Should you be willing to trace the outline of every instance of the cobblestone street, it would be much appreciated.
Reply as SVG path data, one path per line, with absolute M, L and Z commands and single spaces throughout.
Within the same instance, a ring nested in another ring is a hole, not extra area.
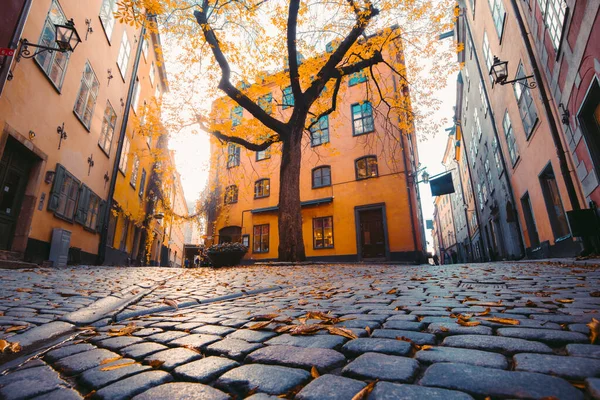
M 2 283 L 0 308 L 4 364 L 0 366 L 0 398 L 7 399 L 224 399 L 275 399 L 280 397 L 300 399 L 468 399 L 472 398 L 567 399 L 600 398 L 600 346 L 591 343 L 600 332 L 600 323 L 594 322 L 600 307 L 600 266 L 592 260 L 578 265 L 555 263 L 500 263 L 440 266 L 340 265 L 264 266 L 190 270 L 149 268 L 81 267 L 65 269 L 1 270 Z M 84 312 L 114 297 L 119 306 L 92 319 Z

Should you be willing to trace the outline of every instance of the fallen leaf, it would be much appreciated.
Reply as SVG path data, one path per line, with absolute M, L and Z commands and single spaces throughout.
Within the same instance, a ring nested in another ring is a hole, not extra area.
M 83 398 L 84 400 L 88 400 L 95 396 L 96 392 L 96 390 L 93 390 L 85 396 Z
M 525 303 L 526 307 L 529 307 L 534 308 L 538 307 L 537 303 L 534 302 L 530 300 L 527 300 L 526 305 Z
M 122 357 L 123 356 L 119 356 L 115 357 L 102 360 L 100 364 L 100 365 L 104 365 L 112 362 L 120 360 Z
M 135 360 L 130 362 L 127 362 L 115 365 L 109 366 L 102 368 L 101 367 L 101 371 L 110 371 L 122 368 L 136 364 Z
M 316 367 L 314 366 L 312 366 L 311 371 L 311 376 L 315 379 L 319 377 L 320 375 Z
M 308 301 L 304 299 L 300 299 L 298 302 L 298 304 L 302 306 L 303 305 L 309 304 L 308 303 Z
M 393 288 L 395 289 L 392 289 L 385 293 L 388 294 L 395 294 L 397 291 L 397 289 Z
M 422 345 L 420 350 L 424 351 L 429 350 L 433 348 L 433 346 L 429 345 Z
M 568 304 L 572 303 L 576 300 L 572 299 L 556 299 L 555 301 L 559 303 Z
M 283 325 L 285 326 L 280 326 L 274 329 L 274 332 L 279 333 L 286 333 L 290 331 L 296 327 L 296 325 Z
M 370 336 L 372 332 L 371 328 L 368 326 L 366 326 L 365 329 L 366 330 L 368 335 Z
M 449 330 L 449 328 L 444 326 L 441 326 L 440 329 L 440 331 L 444 332 L 448 332 Z
M 600 333 L 600 321 L 594 318 L 591 319 L 593 320 L 589 323 L 585 325 L 590 329 L 590 341 L 593 345 L 595 343 Z
M 476 316 L 485 316 L 489 314 L 490 314 L 491 310 L 489 307 L 484 310 L 486 311 L 476 314 Z
M 378 380 L 374 380 L 376 381 L 371 382 L 361 390 L 355 395 L 353 396 L 351 400 L 366 400 L 369 396 L 370 394 L 373 390 Z
M 254 324 L 249 326 L 248 329 L 253 330 L 259 330 L 264 328 L 270 324 L 271 324 L 272 321 L 270 320 L 268 321 L 264 321 L 258 322 Z
M 12 326 L 7 329 L 6 329 L 5 333 L 9 333 L 11 332 L 23 330 L 29 328 L 29 325 L 21 325 L 17 326 Z
M 481 318 L 484 320 L 497 323 L 511 325 L 519 325 L 520 321 L 516 319 L 507 318 L 489 317 L 487 318 Z
M 21 351 L 22 348 L 19 342 L 14 342 L 10 344 L 10 349 L 13 353 L 17 353 L 17 352 Z
M 590 296 L 593 297 L 600 297 L 600 291 L 593 291 L 595 292 L 590 292 Z
M 314 334 L 323 328 L 323 326 L 319 324 L 314 324 L 310 325 L 296 325 L 293 329 L 289 331 L 291 335 L 310 335 Z
M 162 366 L 165 362 L 166 361 L 158 360 L 153 360 L 149 362 L 149 365 L 154 368 L 158 368 Z
M 125 327 L 120 329 L 111 328 L 108 333 L 109 336 L 125 336 L 129 335 L 139 329 L 136 325 L 132 322 Z
M 478 321 L 469 321 L 459 318 L 456 320 L 457 324 L 467 327 L 472 327 L 480 325 L 480 322 Z
M 176 309 L 178 309 L 178 304 L 175 300 L 171 299 L 168 299 L 166 298 L 162 301 L 166 304 Z
M 18 292 L 31 293 L 32 291 L 32 289 L 30 288 L 17 288 L 16 291 Z
M 3 353 L 8 347 L 9 349 L 10 343 L 8 341 L 4 340 L 0 340 L 0 353 Z
M 349 339 L 357 339 L 358 337 L 356 334 L 349 329 L 345 328 L 333 327 L 329 327 L 329 326 L 325 328 L 327 329 L 329 333 L 345 337 Z

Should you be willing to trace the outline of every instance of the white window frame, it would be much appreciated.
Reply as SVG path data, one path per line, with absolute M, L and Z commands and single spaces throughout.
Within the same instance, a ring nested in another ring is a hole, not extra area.
M 121 75 L 125 81 L 125 77 L 129 61 L 131 50 L 131 45 L 127 36 L 127 32 L 124 31 L 120 46 L 120 48 L 117 61 L 117 65 Z
M 128 160 L 130 147 L 130 143 L 129 139 L 125 136 L 124 140 L 120 159 L 119 164 L 119 169 L 124 176 L 126 172 Z
M 115 18 L 114 14 L 117 10 L 117 0 L 103 0 L 103 2 L 100 11 L 99 18 L 104 31 L 107 38 L 110 44 L 112 34 L 114 30 L 115 22 Z
M 116 126 L 117 117 L 116 113 L 113 108 L 109 101 L 107 101 L 106 107 L 104 113 L 102 126 L 98 143 L 102 150 L 109 156 L 112 144 L 112 140 L 114 135 L 114 131 Z
M 487 34 L 488 33 L 484 31 L 483 42 L 482 41 L 483 54 L 487 69 L 486 73 L 489 74 L 490 71 L 493 64 L 493 57 L 490 46 L 489 41 Z M 489 75 L 491 80 L 493 81 L 493 79 L 491 75 Z
M 507 109 L 505 113 L 502 123 L 505 135 L 510 158 L 513 168 L 519 158 L 518 147 L 516 141 L 509 114 Z
M 504 26 L 506 14 L 502 0 L 494 0 L 492 5 L 490 1 L 490 5 L 495 28 L 499 39 L 501 40 L 503 33 Z
M 63 83 L 70 56 L 70 52 L 48 51 L 36 55 L 35 60 L 44 73 L 56 88 L 59 92 Z M 55 38 L 55 24 L 64 24 L 67 20 L 65 15 L 57 0 L 52 0 L 50 7 L 41 32 L 38 44 L 50 47 L 56 47 Z M 44 38 L 45 34 L 51 36 L 53 40 L 48 40 L 49 37 Z M 56 75 L 52 72 L 59 71 Z M 56 11 L 56 15 L 51 12 Z
M 140 162 L 140 160 L 136 153 L 133 156 L 133 163 L 132 172 L 130 178 L 130 185 L 135 189 L 137 185 L 137 178 L 139 170 Z
M 82 75 L 80 86 L 76 99 L 73 111 L 85 127 L 86 127 L 89 131 L 97 99 L 99 88 L 99 81 L 89 61 L 86 61 Z

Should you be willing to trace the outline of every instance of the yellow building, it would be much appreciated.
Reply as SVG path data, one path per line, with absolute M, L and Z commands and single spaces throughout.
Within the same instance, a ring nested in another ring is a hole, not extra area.
M 0 101 L 0 179 L 4 189 L 0 195 L 0 249 L 14 252 L 15 257 L 37 262 L 49 260 L 53 232 L 57 227 L 70 233 L 69 262 L 96 263 L 111 182 L 111 172 L 116 161 L 119 133 L 130 107 L 133 114 L 142 112 L 144 103 L 164 90 L 164 71 L 159 66 L 154 50 L 160 43 L 157 36 L 142 37 L 140 29 L 118 23 L 112 14 L 116 7 L 116 0 L 89 0 L 84 3 L 62 0 L 39 0 L 34 2 L 25 2 L 19 18 L 25 25 L 16 40 L 25 39 L 34 44 L 55 47 L 55 25 L 63 25 L 72 20 L 81 40 L 73 52 L 45 51 L 29 46 L 31 59 L 23 58 L 16 62 L 18 53 L 4 60 L 11 66 L 11 76 L 4 86 Z M 130 118 L 127 133 L 129 150 L 124 152 L 120 162 L 124 165 L 115 197 L 120 206 L 134 214 L 143 207 L 143 169 L 150 170 L 144 159 L 140 158 L 136 179 L 132 179 L 135 153 L 146 144 L 146 139 L 139 136 L 131 128 L 135 118 Z M 133 74 L 137 48 L 143 49 L 137 73 Z M 133 235 L 127 239 L 127 249 L 134 243 Z M 136 84 L 131 86 L 133 76 Z
M 167 204 L 172 213 L 167 213 L 164 218 L 164 233 L 163 248 L 167 249 L 168 265 L 174 267 L 182 267 L 184 258 L 185 230 L 186 224 L 191 223 L 182 218 L 188 216 L 188 209 L 184 194 L 180 176 L 176 168 L 174 156 L 175 152 L 171 150 L 169 154 L 168 162 L 169 168 L 164 172 L 166 175 L 162 182 L 163 188 L 163 199 Z
M 414 128 L 401 128 L 397 114 L 384 112 L 371 97 L 377 90 L 372 79 L 367 78 L 367 73 L 358 73 L 343 81 L 337 104 L 337 111 L 322 119 L 303 139 L 303 146 L 300 191 L 302 210 L 302 231 L 308 260 L 355 261 L 373 259 L 399 261 L 421 261 L 424 253 L 423 229 L 415 177 L 418 160 Z M 281 160 L 280 144 L 274 144 L 267 151 L 253 152 L 233 144 L 223 144 L 212 137 L 211 144 L 212 159 L 209 185 L 212 195 L 208 202 L 208 243 L 239 241 L 250 247 L 245 260 L 271 260 L 278 258 L 278 228 L 279 168 Z M 292 110 L 289 82 L 283 87 L 273 82 L 286 80 L 267 78 L 261 88 L 262 95 L 258 104 L 269 110 L 277 118 L 286 122 Z M 408 95 L 408 90 L 387 66 L 378 66 L 374 70 L 381 87 L 393 96 Z M 228 102 L 231 112 L 231 135 L 237 130 L 247 131 L 257 124 L 248 112 L 226 98 L 217 102 Z M 398 38 L 392 45 L 396 54 L 402 54 Z

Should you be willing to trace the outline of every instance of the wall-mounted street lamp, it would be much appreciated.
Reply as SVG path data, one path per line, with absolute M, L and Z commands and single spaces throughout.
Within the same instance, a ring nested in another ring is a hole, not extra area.
M 71 19 L 64 24 L 55 24 L 55 43 L 57 47 L 45 46 L 31 43 L 26 39 L 21 39 L 21 45 L 15 61 L 20 62 L 21 57 L 28 59 L 32 58 L 41 53 L 48 51 L 50 52 L 55 51 L 63 53 L 68 52 L 73 52 L 77 46 L 81 41 L 80 37 L 75 28 L 74 25 L 73 19 Z M 33 47 L 38 49 L 32 55 L 28 47 Z
M 63 121 L 62 125 L 57 127 L 57 133 L 60 135 L 58 148 L 60 151 L 62 141 L 67 139 L 67 133 L 64 128 L 64 123 Z
M 415 184 L 423 183 L 428 184 L 429 182 L 430 175 L 427 173 L 426 168 L 428 167 L 423 167 L 412 173 L 408 175 L 408 179 L 409 183 L 417 183 Z M 422 179 L 418 181 L 418 177 L 420 173 Z M 419 165 L 420 167 L 420 162 Z
M 90 175 L 91 171 L 91 169 L 94 165 L 93 154 L 92 154 L 88 157 L 87 161 L 89 166 L 88 169 L 88 176 Z
M 507 61 L 502 61 L 496 56 L 494 56 L 493 61 L 493 65 L 491 66 L 489 74 L 494 79 L 494 83 L 502 85 L 519 83 L 520 84 L 531 89 L 536 88 L 537 84 L 535 81 L 527 82 L 527 79 L 534 77 L 532 75 L 511 80 L 512 81 L 507 81 L 508 75 Z
M 565 125 L 569 125 L 570 114 L 569 110 L 564 107 L 563 103 L 559 103 L 559 108 L 561 108 L 562 112 L 561 118 L 561 122 Z

